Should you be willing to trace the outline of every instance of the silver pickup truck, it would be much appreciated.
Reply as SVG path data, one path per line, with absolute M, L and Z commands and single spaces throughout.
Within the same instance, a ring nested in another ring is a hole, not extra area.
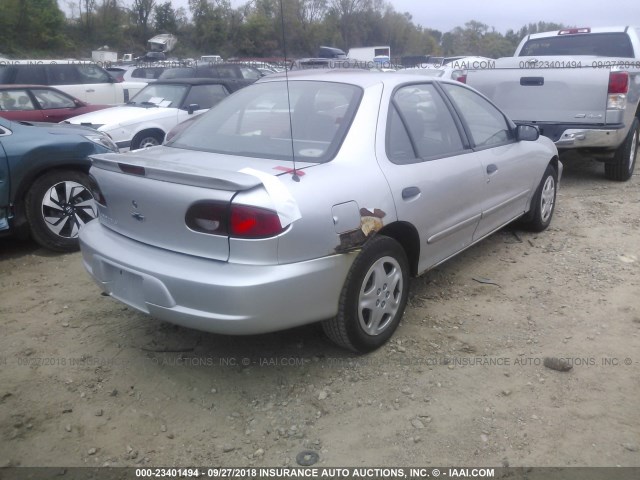
M 612 180 L 625 181 L 632 177 L 635 164 L 640 134 L 640 27 L 603 27 L 599 28 L 575 28 L 529 35 L 522 40 L 513 57 L 497 59 L 492 67 L 467 71 L 466 83 L 488 96 L 517 123 L 525 123 L 537 125 L 541 133 L 551 139 L 560 150 L 576 149 L 604 162 L 606 177 Z

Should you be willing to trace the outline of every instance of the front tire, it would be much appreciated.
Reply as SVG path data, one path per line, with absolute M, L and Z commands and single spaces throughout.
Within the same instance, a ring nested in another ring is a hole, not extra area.
M 392 336 L 398 325 L 405 309 L 408 297 L 409 281 L 409 266 L 405 252 L 398 242 L 380 234 L 367 241 L 352 265 L 343 287 L 339 302 L 338 314 L 333 318 L 322 323 L 323 329 L 329 338 L 339 346 L 360 353 L 370 352 L 382 346 Z
M 640 140 L 640 120 L 636 117 L 633 122 L 625 140 L 615 152 L 613 161 L 609 163 L 605 163 L 605 177 L 610 180 L 619 181 L 626 181 L 630 179 L 633 174 Z
M 80 227 L 97 217 L 97 209 L 92 194 L 90 193 L 88 177 L 85 173 L 73 170 L 49 171 L 35 181 L 27 193 L 25 200 L 25 207 L 26 215 L 32 237 L 42 246 L 51 250 L 62 252 L 70 252 L 79 249 L 78 234 Z
M 546 169 L 539 185 L 532 199 L 530 211 L 519 223 L 524 229 L 535 232 L 540 232 L 546 229 L 551 222 L 555 208 L 557 189 L 557 173 L 553 165 L 549 164 Z
M 161 135 L 159 132 L 151 131 L 142 131 L 135 135 L 131 142 L 130 150 L 134 150 L 160 145 L 162 144 L 165 135 Z

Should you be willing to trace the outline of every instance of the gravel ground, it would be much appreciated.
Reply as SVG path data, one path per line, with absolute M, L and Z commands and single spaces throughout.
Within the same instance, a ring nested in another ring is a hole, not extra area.
M 547 231 L 536 235 L 506 228 L 442 266 L 413 281 L 406 315 L 391 344 L 362 358 L 335 348 L 316 326 L 252 337 L 226 337 L 179 328 L 142 315 L 101 294 L 81 266 L 80 254 L 54 255 L 29 242 L 0 239 L 0 466 L 295 466 L 298 453 L 308 449 L 318 454 L 317 466 L 640 466 L 640 287 L 640 176 L 620 185 L 603 179 L 602 165 L 574 157 L 565 159 L 565 173 L 554 220 Z M 574 368 L 561 372 L 544 366 L 544 357 L 561 357 Z

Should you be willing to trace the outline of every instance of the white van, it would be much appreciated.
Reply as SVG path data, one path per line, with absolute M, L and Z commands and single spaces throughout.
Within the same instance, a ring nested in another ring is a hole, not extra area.
M 219 55 L 204 55 L 200 57 L 199 63 L 203 65 L 209 64 L 222 63 L 223 61 L 222 57 Z
M 106 70 L 96 63 L 89 61 L 67 60 L 5 60 L 0 62 L 0 84 L 51 85 L 69 94 L 89 103 L 98 104 L 116 104 L 126 102 L 147 84 L 140 82 L 117 82 Z

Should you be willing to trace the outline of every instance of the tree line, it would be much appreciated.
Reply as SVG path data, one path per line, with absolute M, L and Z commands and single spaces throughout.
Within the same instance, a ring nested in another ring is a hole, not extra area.
M 106 45 L 120 54 L 127 52 L 142 54 L 146 49 L 146 41 L 157 33 L 172 33 L 178 37 L 178 44 L 172 55 L 183 58 L 198 57 L 202 54 L 217 54 L 226 57 L 282 57 L 286 50 L 289 57 L 314 57 L 320 44 L 346 49 L 353 47 L 390 44 L 393 57 L 408 55 L 434 55 L 438 56 L 475 55 L 495 58 L 512 54 L 520 40 L 527 34 L 563 28 L 561 24 L 539 22 L 526 25 L 517 30 L 508 30 L 504 35 L 484 23 L 472 20 L 448 32 L 443 32 L 415 23 L 409 13 L 400 13 L 386 0 L 257 0 L 251 0 L 239 7 L 232 8 L 229 0 L 189 0 L 188 7 L 174 8 L 170 1 L 154 0 L 58 0 L 66 5 L 64 13 L 56 0 L 1 0 L 0 5 L 0 56 L 19 58 L 89 57 L 91 51 Z

